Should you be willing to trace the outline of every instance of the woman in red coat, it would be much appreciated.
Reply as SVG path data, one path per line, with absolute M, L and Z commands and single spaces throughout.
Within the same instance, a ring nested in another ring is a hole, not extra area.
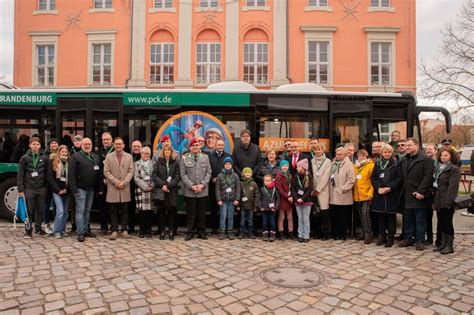
M 279 165 L 279 169 L 276 176 L 275 183 L 277 190 L 280 196 L 280 204 L 278 222 L 279 239 L 282 239 L 282 235 L 284 230 L 284 222 L 285 216 L 287 217 L 288 231 L 288 238 L 293 240 L 293 228 L 292 207 L 293 199 L 291 195 L 291 187 L 292 177 L 289 171 L 289 162 L 286 160 L 282 160 Z

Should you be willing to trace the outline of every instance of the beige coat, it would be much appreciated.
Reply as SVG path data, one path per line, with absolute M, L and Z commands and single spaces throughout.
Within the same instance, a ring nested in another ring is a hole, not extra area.
M 314 157 L 311 161 L 313 172 L 313 191 L 317 191 L 318 195 L 317 199 L 321 210 L 329 210 L 329 201 L 330 197 L 329 188 L 329 181 L 331 170 L 332 161 L 324 156 L 320 158 Z
M 104 163 L 104 174 L 107 186 L 107 192 L 106 201 L 110 203 L 117 203 L 130 202 L 131 200 L 130 181 L 133 179 L 134 173 L 133 159 L 130 153 L 123 152 L 121 163 L 119 165 L 116 152 L 114 151 L 106 156 Z M 116 188 L 115 184 L 122 180 L 125 184 L 125 187 L 121 189 Z
M 335 186 L 330 182 L 330 204 L 337 205 L 353 205 L 353 194 L 352 189 L 355 183 L 355 174 L 352 162 L 347 156 L 341 163 L 338 170 L 334 174 L 334 178 Z M 331 182 L 332 172 L 330 176 L 330 180 Z M 333 165 L 336 163 L 333 161 Z

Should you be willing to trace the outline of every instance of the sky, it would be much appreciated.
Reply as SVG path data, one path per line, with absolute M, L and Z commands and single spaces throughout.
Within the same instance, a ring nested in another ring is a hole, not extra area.
M 440 31 L 448 21 L 453 20 L 462 7 L 463 0 L 415 0 L 417 5 L 417 60 L 419 65 L 421 59 L 428 61 L 436 58 L 436 54 L 439 50 L 442 38 Z M 13 73 L 13 4 L 14 0 L 0 0 L 0 76 L 4 73 L 11 81 Z M 289 0 L 292 1 L 304 1 L 302 0 Z M 409 1 L 407 0 L 394 0 L 397 1 Z M 25 0 L 15 0 L 19 2 Z M 79 0 L 69 0 L 73 2 Z

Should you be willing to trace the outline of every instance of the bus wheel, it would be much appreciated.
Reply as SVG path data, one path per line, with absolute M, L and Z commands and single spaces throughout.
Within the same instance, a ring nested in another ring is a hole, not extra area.
M 1 199 L 0 206 L 0 216 L 5 219 L 12 220 L 15 212 L 17 199 L 18 197 L 18 192 L 17 187 L 16 178 L 7 178 L 0 183 L 0 195 Z

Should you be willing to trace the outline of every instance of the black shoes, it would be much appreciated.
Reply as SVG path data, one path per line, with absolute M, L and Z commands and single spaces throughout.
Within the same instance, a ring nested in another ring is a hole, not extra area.
M 86 237 L 95 238 L 98 236 L 90 231 L 87 231 L 84 235 Z
M 80 242 L 84 242 L 85 238 L 83 234 L 79 234 L 78 237 L 78 241 Z

